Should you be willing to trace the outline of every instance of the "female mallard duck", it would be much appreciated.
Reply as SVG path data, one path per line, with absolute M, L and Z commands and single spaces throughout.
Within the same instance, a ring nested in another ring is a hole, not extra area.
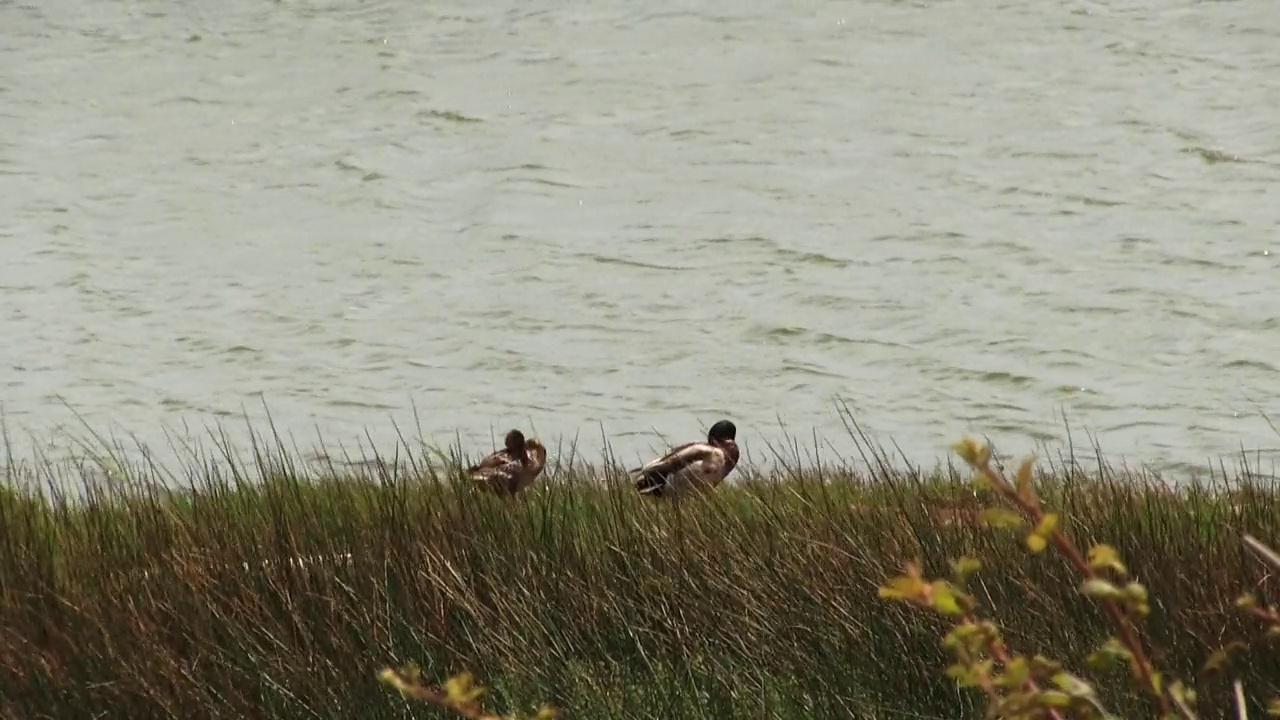
M 677 497 L 694 492 L 704 492 L 716 488 L 734 468 L 740 456 L 736 440 L 736 427 L 731 421 L 721 420 L 710 428 L 705 442 L 692 442 L 675 447 L 663 456 L 631 471 L 636 480 L 636 489 L 642 494 L 657 497 Z
M 505 434 L 504 449 L 494 452 L 466 470 L 468 479 L 485 489 L 500 495 L 514 495 L 532 483 L 542 471 L 545 465 L 547 450 L 537 438 L 526 439 L 520 430 L 514 429 Z

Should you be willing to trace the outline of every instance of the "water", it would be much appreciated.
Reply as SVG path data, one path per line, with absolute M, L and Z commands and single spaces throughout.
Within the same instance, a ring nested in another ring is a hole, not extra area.
M 329 441 L 390 440 L 394 423 L 442 443 L 455 438 L 484 451 L 510 425 L 530 425 L 550 441 L 577 436 L 593 454 L 604 431 L 625 460 L 697 434 L 721 415 L 735 419 L 751 456 L 762 459 L 785 426 L 807 440 L 813 427 L 847 453 L 835 405 L 839 397 L 881 441 L 895 440 L 914 461 L 931 462 L 963 431 L 988 432 L 1012 452 L 1065 438 L 1063 416 L 1118 458 L 1172 468 L 1280 445 L 1260 413 L 1280 414 L 1280 319 L 1277 308 L 1280 153 L 1280 5 L 1264 0 L 1225 2 L 729 2 L 328 1 L 0 1 L 0 401 L 23 456 L 80 426 L 163 445 L 165 432 L 262 417 L 262 405 L 305 446 L 319 430 Z

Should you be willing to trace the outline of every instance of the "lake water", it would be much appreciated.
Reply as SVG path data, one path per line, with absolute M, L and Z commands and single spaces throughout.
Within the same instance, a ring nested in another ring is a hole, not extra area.
M 77 412 L 92 429 L 163 445 L 165 429 L 199 435 L 216 422 L 236 433 L 242 411 L 261 419 L 263 403 L 300 444 L 394 438 L 393 421 L 432 440 L 487 451 L 510 425 L 530 426 L 552 442 L 580 434 L 583 453 L 596 454 L 603 431 L 625 461 L 698 434 L 721 415 L 735 419 L 751 456 L 762 460 L 787 427 L 809 445 L 813 429 L 850 453 L 835 407 L 838 398 L 883 442 L 896 441 L 914 461 L 932 463 L 961 432 L 987 432 L 1010 452 L 1065 438 L 1063 415 L 1116 458 L 1171 469 L 1280 446 L 1261 414 L 1280 415 L 1280 52 L 1280 5 L 1270 0 L 834 2 L 373 1 L 7 0 L 0 16 L 0 401 L 19 456 L 66 446 L 60 428 L 78 432 Z

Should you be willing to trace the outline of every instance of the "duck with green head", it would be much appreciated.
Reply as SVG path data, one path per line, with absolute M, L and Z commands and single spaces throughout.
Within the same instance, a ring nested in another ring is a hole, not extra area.
M 638 492 L 651 497 L 679 497 L 691 494 L 708 492 L 719 486 L 738 463 L 741 454 L 736 443 L 736 426 L 730 420 L 720 420 L 710 428 L 705 441 L 685 443 L 669 450 L 665 455 L 631 471 Z

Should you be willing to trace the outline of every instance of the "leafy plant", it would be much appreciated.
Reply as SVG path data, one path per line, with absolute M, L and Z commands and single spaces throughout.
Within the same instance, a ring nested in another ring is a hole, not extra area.
M 976 473 L 974 480 L 980 489 L 994 495 L 1001 503 L 984 509 L 980 517 L 985 525 L 1024 531 L 1024 542 L 1030 553 L 1039 553 L 1052 546 L 1080 577 L 1079 593 L 1097 602 L 1114 631 L 1087 660 L 1094 669 L 1118 662 L 1127 667 L 1134 689 L 1148 698 L 1158 718 L 1195 718 L 1195 693 L 1180 680 L 1169 679 L 1156 668 L 1142 640 L 1139 625 L 1151 611 L 1146 586 L 1132 577 L 1115 547 L 1098 542 L 1082 553 L 1062 529 L 1063 516 L 1045 509 L 1033 486 L 1034 455 L 1024 459 L 1011 480 L 993 464 L 990 447 L 969 437 L 954 445 L 954 450 Z M 980 561 L 970 556 L 953 560 L 951 579 L 926 580 L 917 562 L 906 563 L 905 572 L 880 586 L 880 597 L 928 607 L 952 623 L 943 643 L 955 661 L 946 671 L 960 686 L 980 689 L 988 699 L 987 716 L 1015 720 L 1035 718 L 1115 718 L 1102 703 L 1093 685 L 1055 660 L 1037 654 L 1029 657 L 1011 650 L 995 621 L 980 618 L 977 599 L 965 590 L 968 578 L 982 567 Z M 1270 625 L 1268 635 L 1280 636 L 1280 611 L 1259 605 L 1252 595 L 1244 595 L 1237 604 Z M 1280 556 L 1252 536 L 1244 535 L 1245 545 L 1275 570 L 1280 572 Z M 1246 717 L 1242 686 L 1236 681 L 1236 714 Z M 1224 664 L 1228 649 L 1211 656 L 1208 668 Z M 1280 715 L 1279 699 L 1268 706 L 1271 715 Z

